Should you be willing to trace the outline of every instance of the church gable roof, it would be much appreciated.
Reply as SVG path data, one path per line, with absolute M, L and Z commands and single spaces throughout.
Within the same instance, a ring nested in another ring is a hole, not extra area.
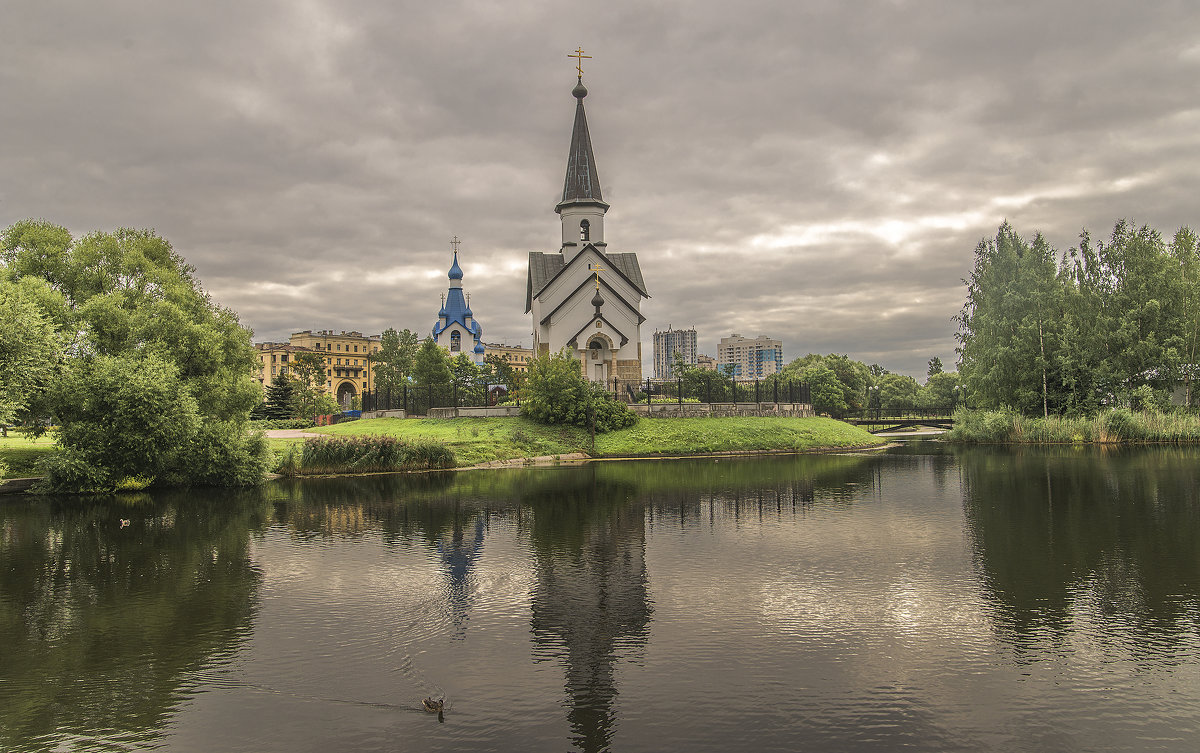
M 555 314 L 575 298 L 582 291 L 594 285 L 591 279 L 584 278 L 574 290 L 560 301 L 558 305 L 544 316 L 539 323 L 543 325 L 547 324 Z M 614 288 L 605 280 L 601 278 L 601 284 L 615 300 L 620 302 L 634 314 L 639 325 L 647 319 L 637 307 L 628 301 Z
M 548 254 L 540 252 L 529 252 L 529 269 L 527 279 L 527 314 L 531 309 L 533 300 L 570 266 L 561 254 Z M 590 249 L 598 255 L 603 262 L 607 263 L 607 269 L 617 272 L 628 284 L 644 297 L 649 298 L 641 272 L 636 253 L 631 252 L 606 254 L 590 244 L 584 247 L 584 251 Z M 582 258 L 585 254 L 581 252 L 572 261 Z

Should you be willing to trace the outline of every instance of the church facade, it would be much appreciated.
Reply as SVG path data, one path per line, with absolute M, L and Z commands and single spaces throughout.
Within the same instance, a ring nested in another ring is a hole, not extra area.
M 636 254 L 609 252 L 605 239 L 604 220 L 609 205 L 603 199 L 583 103 L 587 93 L 580 75 L 572 93 L 577 103 L 562 199 L 555 208 L 561 219 L 562 243 L 559 252 L 530 252 L 528 264 L 526 312 L 533 315 L 534 353 L 551 355 L 565 348 L 578 359 L 585 378 L 611 387 L 614 379 L 629 383 L 640 381 L 642 361 L 640 327 L 646 318 L 640 312 L 641 299 L 649 297 Z

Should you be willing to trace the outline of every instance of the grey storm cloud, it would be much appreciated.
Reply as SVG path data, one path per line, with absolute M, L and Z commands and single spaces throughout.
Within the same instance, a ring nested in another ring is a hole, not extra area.
M 153 227 L 196 267 L 206 289 L 266 341 L 308 328 L 429 330 L 445 289 L 451 236 L 461 237 L 465 284 L 489 341 L 530 342 L 531 323 L 524 313 L 526 253 L 557 249 L 559 199 L 574 109 L 572 48 L 585 47 L 588 116 L 609 212 L 605 234 L 612 250 L 638 252 L 652 298 L 643 305 L 645 354 L 653 329 L 696 326 L 703 352 L 732 332 L 781 338 L 788 358 L 834 351 L 918 376 L 934 354 L 953 364 L 955 324 L 974 247 L 1007 218 L 1024 235 L 1040 231 L 1062 251 L 1086 228 L 1101 238 L 1122 216 L 1168 233 L 1192 221 L 1200 182 L 1200 7 L 1193 3 L 1053 2 L 614 2 L 589 7 L 543 2 L 401 2 L 377 0 L 175 3 L 18 0 L 5 7 L 6 44 L 0 48 L 0 224 L 41 216 L 79 233 L 122 226 Z

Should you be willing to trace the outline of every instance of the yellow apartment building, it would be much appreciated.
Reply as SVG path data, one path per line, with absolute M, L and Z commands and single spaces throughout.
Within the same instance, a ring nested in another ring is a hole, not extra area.
M 291 334 L 288 343 L 255 343 L 255 348 L 259 357 L 260 367 L 257 378 L 265 387 L 277 374 L 290 372 L 297 357 L 302 354 L 311 353 L 322 357 L 326 369 L 325 393 L 335 398 L 339 404 L 348 407 L 354 398 L 373 389 L 374 378 L 370 365 L 370 356 L 381 349 L 381 335 L 366 336 L 356 331 L 305 330 Z
M 485 361 L 488 356 L 494 355 L 510 365 L 516 373 L 527 373 L 529 363 L 534 357 L 533 349 L 518 346 L 488 343 L 484 343 L 485 350 L 484 355 Z

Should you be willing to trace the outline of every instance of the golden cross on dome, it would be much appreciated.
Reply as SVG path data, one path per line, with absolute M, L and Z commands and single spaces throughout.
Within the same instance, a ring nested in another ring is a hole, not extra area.
M 456 254 L 459 246 L 461 242 L 455 234 L 451 241 L 452 248 L 454 253 Z
M 597 265 L 589 265 L 591 270 L 594 272 L 596 290 L 599 291 L 600 289 L 599 273 L 602 272 L 609 271 Z
M 582 59 L 590 59 L 593 57 L 585 54 L 581 47 L 577 47 L 577 50 L 568 54 L 568 57 L 574 57 L 577 61 L 577 75 L 581 80 L 582 74 L 582 66 L 581 68 Z

